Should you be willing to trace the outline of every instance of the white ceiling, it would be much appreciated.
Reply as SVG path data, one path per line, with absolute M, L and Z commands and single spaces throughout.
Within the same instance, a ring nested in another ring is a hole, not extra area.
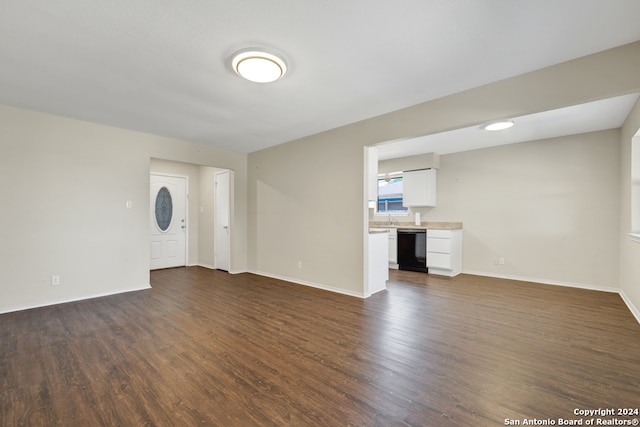
M 264 148 L 620 45 L 640 40 L 640 0 L 405 0 L 396 2 L 381 0 L 108 0 L 1 0 L 0 5 L 0 103 L 247 152 Z M 229 64 L 234 51 L 249 47 L 263 47 L 282 54 L 290 67 L 285 78 L 273 84 L 254 84 L 236 77 Z
M 506 130 L 492 132 L 484 130 L 482 126 L 476 126 L 415 138 L 379 144 L 379 159 L 383 160 L 432 152 L 440 154 L 446 154 L 515 143 L 540 140 L 556 137 L 617 128 L 621 127 L 638 98 L 639 94 L 632 94 L 514 118 L 514 126 Z

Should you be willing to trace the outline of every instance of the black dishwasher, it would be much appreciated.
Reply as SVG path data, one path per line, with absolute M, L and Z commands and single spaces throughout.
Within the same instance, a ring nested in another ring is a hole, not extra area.
M 397 229 L 397 236 L 398 262 L 400 270 L 404 270 L 424 272 L 428 271 L 426 264 L 426 230 L 422 229 Z

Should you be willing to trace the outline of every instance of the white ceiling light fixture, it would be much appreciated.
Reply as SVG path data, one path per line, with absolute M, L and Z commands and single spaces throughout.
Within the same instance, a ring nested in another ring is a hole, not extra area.
M 512 120 L 503 120 L 501 121 L 493 122 L 483 126 L 483 129 L 489 131 L 497 131 L 504 130 L 510 128 L 515 124 Z
M 286 74 L 287 70 L 285 62 L 277 56 L 260 50 L 251 49 L 242 51 L 238 53 L 233 57 L 232 64 L 234 71 L 242 77 L 250 81 L 260 83 L 267 83 L 275 81 L 281 78 Z

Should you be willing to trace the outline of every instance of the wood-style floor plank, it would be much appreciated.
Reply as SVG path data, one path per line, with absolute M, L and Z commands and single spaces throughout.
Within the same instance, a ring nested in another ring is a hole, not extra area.
M 640 326 L 617 294 L 465 275 L 450 278 L 393 270 L 387 290 L 364 300 L 248 274 L 233 275 L 196 267 L 152 271 L 153 289 L 0 315 L 0 426 L 14 426 L 478 426 L 505 425 L 505 419 L 574 419 L 573 409 L 640 407 Z

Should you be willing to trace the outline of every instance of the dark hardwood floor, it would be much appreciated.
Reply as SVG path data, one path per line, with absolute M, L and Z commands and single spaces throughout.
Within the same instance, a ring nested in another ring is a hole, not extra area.
M 505 419 L 580 419 L 573 409 L 640 408 L 640 326 L 616 294 L 463 275 L 450 279 L 417 273 L 393 271 L 387 290 L 364 300 L 248 274 L 235 275 L 194 267 L 151 272 L 153 289 L 0 315 L 0 426 L 492 426 L 505 425 Z

